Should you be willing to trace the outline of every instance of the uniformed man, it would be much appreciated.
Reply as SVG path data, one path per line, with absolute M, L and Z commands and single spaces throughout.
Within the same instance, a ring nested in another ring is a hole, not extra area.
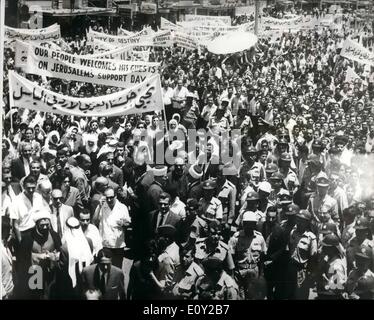
M 180 259 L 179 246 L 175 243 L 176 229 L 171 225 L 164 225 L 157 228 L 157 243 L 158 249 L 160 253 L 158 257 L 158 267 L 155 273 L 158 281 L 160 282 L 161 286 L 165 288 L 164 293 L 167 297 L 170 292 L 171 288 L 168 288 L 172 283 L 176 269 L 180 263 Z
M 335 222 L 339 224 L 339 218 L 337 202 L 335 199 L 328 195 L 327 191 L 329 187 L 329 180 L 327 176 L 324 172 L 320 172 L 316 177 L 317 191 L 311 195 L 308 204 L 307 209 L 312 215 L 314 220 L 319 223 L 321 222 L 319 214 L 321 211 L 321 209 L 329 211 L 331 215 L 331 217 Z
M 276 172 L 272 174 L 269 180 L 269 181 L 271 185 L 272 189 L 269 196 L 269 203 L 273 204 L 271 205 L 276 205 L 277 203 L 278 198 L 278 194 L 282 188 L 282 186 L 283 176 L 278 172 Z
M 209 227 L 208 232 L 209 232 L 209 236 L 205 238 L 200 238 L 196 240 L 195 248 L 196 248 L 195 258 L 201 261 L 209 256 L 213 256 L 218 258 L 224 262 L 224 266 L 225 270 L 231 274 L 235 267 L 231 253 L 227 244 L 222 241 L 221 230 L 221 225 L 214 221 L 209 223 Z
M 319 265 L 319 271 L 317 281 L 317 287 L 318 299 L 341 299 L 346 284 L 347 278 L 346 258 L 338 237 L 335 233 L 329 233 L 322 239 L 322 250 L 321 255 L 322 259 Z
M 354 227 L 355 231 L 355 237 L 350 241 L 348 246 L 346 250 L 348 273 L 355 267 L 355 262 L 354 258 L 356 253 L 362 250 L 362 248 L 367 248 L 373 252 L 374 246 L 373 240 L 369 240 L 369 220 L 365 217 L 361 217 L 357 219 Z M 372 256 L 372 261 L 370 265 L 370 270 L 373 271 L 374 259 L 374 253 Z
M 201 167 L 198 165 L 191 165 L 188 171 L 187 178 L 187 198 L 189 198 L 200 199 L 202 195 L 203 191 L 201 181 L 203 174 Z
M 205 274 L 205 272 L 202 265 L 195 262 L 194 259 L 195 254 L 195 250 L 188 247 L 182 248 L 181 246 L 180 251 L 180 259 L 181 263 L 179 267 L 175 273 L 180 275 L 180 277 L 176 276 L 173 280 L 177 283 L 173 286 L 172 292 L 174 296 L 180 299 L 192 299 L 195 288 L 195 284 L 197 279 Z
M 266 176 L 266 180 L 269 180 L 273 173 L 278 172 L 278 166 L 274 163 L 267 163 L 265 167 Z
M 291 168 L 291 164 L 292 158 L 290 154 L 286 152 L 285 152 L 281 154 L 279 161 L 279 172 L 282 174 L 284 187 L 289 191 L 291 195 L 295 194 L 298 189 L 300 185 L 297 175 Z
M 277 206 L 278 208 L 279 213 L 278 217 L 280 222 L 284 221 L 286 218 L 287 213 L 289 210 L 289 205 L 292 204 L 292 197 L 290 193 L 287 189 L 281 189 L 278 194 Z
M 206 221 L 197 215 L 198 207 L 198 203 L 196 199 L 191 198 L 187 200 L 186 207 L 186 218 L 180 222 L 179 230 L 179 243 L 185 245 L 190 244 L 194 244 L 197 238 L 202 238 L 208 236 L 208 225 Z
M 258 209 L 259 203 L 260 198 L 258 193 L 254 191 L 250 191 L 247 195 L 246 201 L 242 206 L 239 212 L 239 214 L 235 222 L 236 225 L 239 229 L 242 225 L 242 220 L 244 212 L 249 211 L 255 212 L 255 213 L 257 217 L 257 221 L 262 225 L 262 224 L 266 219 L 266 214 Z
M 267 250 L 265 241 L 261 233 L 255 230 L 258 222 L 258 217 L 256 213 L 252 211 L 246 211 L 243 215 L 243 229 L 235 233 L 231 238 L 229 242 L 229 247 L 234 259 L 236 267 L 236 274 L 239 284 L 241 297 L 247 299 L 264 299 L 266 292 L 266 286 L 265 281 L 262 275 L 263 271 L 262 263 Z
M 312 216 L 308 210 L 301 210 L 296 216 L 296 225 L 291 232 L 288 246 L 290 255 L 290 261 L 288 265 L 287 272 L 290 283 L 289 299 L 297 299 L 306 300 L 309 296 L 309 291 L 312 285 L 311 281 L 314 270 L 317 254 L 317 239 L 315 234 L 310 231 Z
M 372 251 L 368 248 L 362 248 L 362 250 L 355 253 L 356 267 L 349 273 L 346 286 L 346 290 L 349 299 L 369 299 L 374 300 L 374 273 L 369 269 L 371 262 L 372 256 Z
M 204 270 L 206 274 L 198 278 L 196 282 L 196 286 L 195 299 L 200 300 L 239 300 L 239 293 L 238 286 L 232 277 L 227 274 L 224 270 L 222 261 L 215 257 L 209 257 L 203 261 Z
M 248 172 L 257 168 L 260 174 L 260 181 L 262 181 L 266 178 L 266 174 L 264 166 L 259 162 L 257 160 L 257 149 L 252 146 L 248 146 L 243 155 L 244 160 L 241 164 L 241 166 L 239 172 L 239 176 L 240 188 L 243 189 L 247 186 L 249 182 L 248 179 Z
M 221 201 L 222 205 L 223 213 L 223 218 L 222 222 L 231 225 L 234 220 L 235 216 L 235 209 L 237 190 L 235 185 L 226 178 L 225 171 L 230 170 L 234 165 L 229 163 L 228 164 L 219 166 L 219 169 L 216 182 L 217 182 L 217 198 Z
M 212 180 L 205 180 L 202 185 L 203 191 L 203 197 L 199 201 L 199 214 L 202 218 L 208 222 L 214 221 L 221 222 L 223 217 L 223 210 L 221 201 L 214 196 L 216 187 L 216 182 Z

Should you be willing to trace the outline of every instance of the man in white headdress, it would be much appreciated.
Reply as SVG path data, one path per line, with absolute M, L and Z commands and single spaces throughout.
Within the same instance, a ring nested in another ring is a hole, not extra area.
M 59 262 L 59 271 L 56 278 L 56 290 L 58 299 L 79 299 L 81 290 L 80 275 L 84 267 L 90 265 L 93 261 L 92 246 L 92 239 L 86 238 L 81 228 L 79 220 L 74 217 L 69 217 L 66 222 L 67 227 L 64 232 L 62 240 L 62 244 Z

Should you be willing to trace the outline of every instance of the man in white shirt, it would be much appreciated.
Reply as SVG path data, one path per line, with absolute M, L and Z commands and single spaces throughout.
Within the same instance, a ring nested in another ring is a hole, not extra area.
M 24 191 L 17 196 L 16 195 L 16 200 L 14 203 L 14 209 L 11 213 L 10 217 L 13 221 L 14 230 L 16 235 L 19 242 L 21 241 L 23 235 L 31 231 L 35 224 L 32 217 L 34 212 L 42 208 L 43 204 L 43 200 L 40 194 L 35 192 L 36 188 L 36 179 L 32 176 L 27 176 L 24 181 Z
M 79 219 L 81 227 L 83 232 L 86 237 L 91 239 L 93 244 L 93 255 L 97 257 L 97 254 L 103 247 L 102 243 L 102 239 L 100 235 L 100 233 L 97 227 L 91 223 L 90 215 L 90 211 L 87 209 L 83 209 L 79 214 Z
M 102 244 L 104 248 L 107 248 L 111 250 L 113 255 L 113 265 L 122 268 L 122 264 L 124 253 L 124 248 L 126 247 L 125 240 L 125 228 L 130 225 L 131 221 L 127 207 L 116 199 L 115 193 L 113 188 L 107 188 L 104 192 L 104 197 L 98 206 L 95 211 L 93 220 L 99 228 L 100 234 L 103 240 Z
M 172 101 L 173 105 L 173 111 L 178 113 L 182 116 L 181 112 L 184 108 L 186 99 L 186 97 L 189 92 L 187 88 L 183 86 L 183 80 L 179 79 L 178 82 L 177 86 L 174 88 L 173 93 Z

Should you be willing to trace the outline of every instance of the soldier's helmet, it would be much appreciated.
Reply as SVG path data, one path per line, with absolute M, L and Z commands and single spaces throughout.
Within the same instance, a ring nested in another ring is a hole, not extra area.
M 291 155 L 289 153 L 285 152 L 281 154 L 280 159 L 281 161 L 286 162 L 291 162 L 292 158 L 291 160 Z
M 312 220 L 312 216 L 310 212 L 307 210 L 300 210 L 300 211 L 296 216 L 299 218 L 301 218 L 305 220 L 310 221 Z
M 203 182 L 202 188 L 205 190 L 214 190 L 216 187 L 216 182 L 212 180 L 207 180 Z
M 289 215 L 297 215 L 300 211 L 300 207 L 297 205 L 292 203 L 288 205 L 287 210 L 285 214 L 288 216 Z
M 258 193 L 254 191 L 251 191 L 247 194 L 246 201 L 255 201 L 259 200 L 259 195 Z
M 210 256 L 202 261 L 204 268 L 207 272 L 212 271 L 222 271 L 223 269 L 223 261 L 216 257 L 212 256 Z
M 367 260 L 371 261 L 372 257 L 373 257 L 373 253 L 372 248 L 364 246 L 362 246 L 359 251 L 358 250 L 355 254 L 355 259 L 358 260 Z
M 354 228 L 357 230 L 362 230 L 369 229 L 369 220 L 365 217 L 360 217 L 356 222 Z
M 335 247 L 339 246 L 340 242 L 338 236 L 336 234 L 332 233 L 327 233 L 329 234 L 326 234 L 322 241 L 322 246 L 329 247 L 333 246 Z
M 321 234 L 326 235 L 330 233 L 331 233 L 337 234 L 337 225 L 334 223 L 330 222 L 322 225 L 322 227 L 320 231 Z

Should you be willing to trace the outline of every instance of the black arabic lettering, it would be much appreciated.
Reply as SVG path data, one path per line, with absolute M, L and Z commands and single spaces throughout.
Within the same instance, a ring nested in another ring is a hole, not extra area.
M 153 86 L 149 88 L 144 96 L 141 96 L 139 100 L 139 105 L 137 102 L 135 105 L 136 109 L 137 107 L 138 109 L 143 107 L 143 108 L 147 107 L 145 105 L 145 100 L 151 97 L 153 93 L 154 89 L 155 91 L 155 86 L 154 88 Z

